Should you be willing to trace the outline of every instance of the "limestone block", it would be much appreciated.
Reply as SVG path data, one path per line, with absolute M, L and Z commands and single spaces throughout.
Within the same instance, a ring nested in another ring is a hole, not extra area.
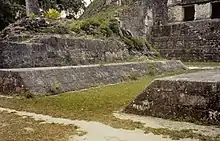
M 207 4 L 196 4 L 195 7 L 195 19 L 198 19 L 196 20 L 201 19 L 206 19 L 211 17 L 211 4 L 209 3 L 205 3 Z
M 184 15 L 183 9 L 182 6 L 172 6 L 174 7 L 169 7 L 168 9 L 168 13 L 169 21 L 172 22 L 178 22 L 183 21 Z

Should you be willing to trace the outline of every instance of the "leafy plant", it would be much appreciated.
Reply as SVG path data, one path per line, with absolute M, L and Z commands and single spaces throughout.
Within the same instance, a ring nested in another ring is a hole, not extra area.
M 33 19 L 37 17 L 38 16 L 34 13 L 31 13 L 27 16 L 31 19 Z
M 48 11 L 44 12 L 44 15 L 46 18 L 56 20 L 60 18 L 60 14 L 59 11 L 58 11 L 54 9 L 49 9 Z

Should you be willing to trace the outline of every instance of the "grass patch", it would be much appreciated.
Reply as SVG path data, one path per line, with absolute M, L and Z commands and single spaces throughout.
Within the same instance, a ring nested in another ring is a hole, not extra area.
M 64 141 L 68 140 L 69 136 L 72 135 L 76 134 L 77 130 L 76 132 L 77 127 L 70 125 L 66 126 L 58 124 L 50 124 L 46 123 L 40 125 L 41 121 L 35 121 L 34 119 L 28 118 L 23 118 L 19 116 L 12 113 L 0 112 L 0 137 L 1 141 L 51 141 Z
M 176 72 L 171 74 L 156 76 L 148 76 L 140 79 L 136 81 L 131 81 L 127 83 L 124 83 L 116 85 L 111 85 L 97 88 L 93 88 L 83 91 L 71 92 L 52 97 L 36 97 L 32 99 L 8 99 L 0 98 L 0 106 L 14 109 L 18 110 L 22 110 L 49 115 L 63 117 L 67 117 L 73 119 L 77 119 L 98 121 L 110 125 L 114 127 L 122 127 L 133 128 L 141 125 L 136 123 L 132 124 L 134 122 L 128 121 L 120 120 L 114 117 L 112 114 L 115 111 L 117 111 L 124 107 L 140 92 L 156 78 L 173 74 L 176 74 Z
M 100 12 L 88 18 L 80 20 L 76 20 L 69 24 L 70 29 L 80 35 L 83 34 L 88 35 L 92 35 L 96 38 L 98 38 L 109 37 L 113 35 L 113 32 L 116 32 L 115 29 L 110 29 L 116 27 L 113 25 L 117 24 L 118 21 L 115 20 L 115 17 L 117 13 L 117 11 L 124 7 L 111 6 Z M 118 28 L 118 25 L 117 26 Z
M 121 120 L 113 116 L 112 113 L 119 110 L 123 108 L 140 92 L 156 78 L 178 74 L 182 73 L 184 72 L 175 72 L 171 73 L 168 73 L 164 75 L 150 76 L 144 77 L 138 80 L 126 83 L 114 85 L 110 85 L 96 88 L 92 88 L 84 91 L 69 92 L 57 96 L 45 97 L 36 97 L 32 99 L 12 99 L 0 98 L 0 106 L 14 109 L 18 110 L 22 110 L 59 117 L 92 121 L 98 121 L 116 128 L 134 129 L 137 128 L 142 129 L 146 131 L 146 133 L 150 132 L 156 135 L 165 135 L 170 137 L 174 139 L 187 138 L 194 138 L 203 141 L 206 139 L 211 139 L 208 141 L 219 141 L 219 137 L 213 138 L 195 133 L 189 130 L 179 131 L 175 131 L 167 129 L 163 129 L 145 128 L 142 123 L 138 122 L 134 122 L 130 120 Z

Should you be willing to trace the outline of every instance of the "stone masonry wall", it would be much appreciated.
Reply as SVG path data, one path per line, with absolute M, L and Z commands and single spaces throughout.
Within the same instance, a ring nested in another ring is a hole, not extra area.
M 153 25 L 151 35 L 153 36 L 151 41 L 153 45 L 161 54 L 161 56 L 170 59 L 179 59 L 183 61 L 215 61 L 220 62 L 220 19 L 211 19 L 212 7 L 211 8 L 211 1 L 205 0 L 168 0 L 168 23 L 165 23 L 159 26 Z M 184 7 L 189 5 L 195 5 L 195 13 L 193 21 L 184 21 Z M 212 2 L 216 2 L 219 0 L 214 0 Z
M 70 91 L 92 87 L 94 86 L 119 83 L 133 78 L 134 79 L 141 76 L 145 75 L 149 73 L 153 73 L 152 70 L 153 68 L 154 73 L 162 73 L 170 71 L 176 71 L 185 69 L 184 65 L 179 61 L 167 61 L 163 62 L 157 61 L 159 62 L 141 62 L 121 63 L 117 64 L 95 65 L 72 66 L 60 67 L 33 68 L 8 69 L 0 69 L 0 93 L 5 94 L 22 93 L 27 91 L 36 94 L 56 94 L 62 92 Z
M 185 74 L 163 78 L 157 79 L 152 82 L 144 91 L 137 95 L 137 97 L 126 107 L 124 111 L 128 113 L 143 115 L 148 116 L 153 116 L 162 118 L 173 119 L 179 119 L 183 120 L 200 122 L 206 124 L 213 124 L 220 125 L 220 83 L 218 82 L 219 78 L 219 74 L 220 70 L 207 70 L 209 71 L 204 71 L 193 73 Z
M 171 59 L 179 59 L 185 61 L 220 61 L 220 19 L 216 19 L 214 20 L 207 20 L 187 22 L 175 23 L 162 26 L 158 27 L 153 27 L 152 32 L 152 42 L 155 48 L 160 52 L 163 57 Z
M 50 36 L 43 36 L 42 39 L 37 39 L 37 42 L 18 42 L 20 43 L 12 42 L 0 42 L 0 68 L 18 68 L 41 67 L 64 66 L 92 64 L 104 62 L 114 62 L 129 59 L 132 57 L 129 53 L 128 48 L 125 44 L 116 40 L 103 40 L 95 39 L 77 38 L 73 38 Z

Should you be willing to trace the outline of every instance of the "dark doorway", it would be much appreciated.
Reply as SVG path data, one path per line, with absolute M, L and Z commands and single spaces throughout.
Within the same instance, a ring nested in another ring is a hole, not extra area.
M 183 7 L 184 9 L 184 21 L 193 21 L 195 17 L 195 6 L 193 5 L 188 6 Z
M 212 13 L 211 18 L 214 18 L 212 19 L 216 18 L 220 18 L 220 2 L 215 2 L 217 3 L 212 3 Z

